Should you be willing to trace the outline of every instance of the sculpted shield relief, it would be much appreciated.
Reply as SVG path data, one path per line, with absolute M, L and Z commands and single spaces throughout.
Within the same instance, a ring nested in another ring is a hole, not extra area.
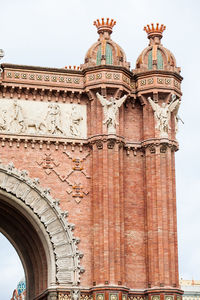
M 63 137 L 86 138 L 87 134 L 86 121 L 86 105 L 56 103 L 38 102 L 32 101 L 16 100 L 0 99 L 0 133 L 20 134 L 29 135 L 61 136 Z

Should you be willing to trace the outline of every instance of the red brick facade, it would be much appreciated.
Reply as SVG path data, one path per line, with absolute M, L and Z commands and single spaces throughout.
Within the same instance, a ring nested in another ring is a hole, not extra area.
M 79 297 L 83 299 L 108 300 L 142 299 L 157 300 L 179 300 L 182 293 L 179 288 L 178 269 L 176 217 L 175 152 L 179 148 L 175 136 L 175 112 L 171 112 L 166 135 L 162 136 L 157 127 L 153 110 L 148 100 L 150 96 L 158 106 L 164 103 L 169 104 L 174 93 L 179 100 L 181 94 L 180 85 L 182 78 L 172 53 L 160 44 L 163 28 L 158 27 L 146 29 L 151 43 L 138 58 L 135 70 L 130 71 L 125 55 L 122 49 L 109 38 L 114 23 L 101 21 L 96 23 L 100 37 L 99 41 L 93 45 L 86 55 L 85 62 L 80 68 L 55 69 L 2 64 L 3 72 L 1 78 L 1 99 L 17 100 L 20 105 L 20 100 L 49 103 L 87 105 L 87 138 L 66 137 L 62 135 L 26 134 L 22 132 L 18 134 L 1 130 L 0 150 L 1 162 L 6 166 L 12 161 L 16 169 L 27 170 L 31 178 L 38 177 L 42 186 L 50 188 L 52 198 L 60 200 L 60 209 L 68 211 L 68 221 L 75 224 L 74 234 L 81 239 L 77 249 L 85 255 L 81 259 L 81 265 L 86 271 L 80 275 L 80 283 L 74 286 L 48 285 L 48 257 L 44 258 L 44 267 L 47 271 L 41 279 L 42 285 L 38 281 L 41 275 L 36 256 L 32 265 L 33 275 L 26 284 L 31 291 L 29 299 L 67 299 Z M 119 109 L 118 124 L 114 133 L 109 134 L 107 125 L 102 122 L 105 118 L 103 108 L 96 95 L 97 91 L 108 100 L 111 96 L 118 100 L 124 95 L 128 95 L 126 100 Z M 16 246 L 18 243 L 7 228 L 6 221 L 1 226 Z M 26 227 L 27 232 L 22 241 L 28 241 L 28 236 L 33 234 L 31 228 Z M 112 56 L 108 62 L 107 43 L 112 51 Z M 26 277 L 30 269 L 24 261 Z M 39 232 L 38 242 L 43 243 Z M 73 288 L 79 292 L 75 295 L 72 293 Z M 15 219 L 20 222 L 19 216 Z M 97 64 L 99 54 L 100 60 Z

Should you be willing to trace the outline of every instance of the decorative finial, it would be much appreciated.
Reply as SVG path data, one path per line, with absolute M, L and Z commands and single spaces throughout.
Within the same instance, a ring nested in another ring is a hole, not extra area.
M 93 24 L 97 27 L 97 31 L 99 34 L 104 32 L 108 32 L 110 34 L 112 33 L 112 29 L 116 23 L 117 22 L 112 19 L 110 21 L 109 18 L 106 18 L 106 22 L 103 17 L 101 20 L 102 20 L 100 23 L 99 19 L 95 20 Z
M 157 22 L 155 27 L 153 23 L 152 22 L 151 27 L 148 25 L 144 27 L 144 32 L 145 30 L 147 34 L 149 39 L 155 37 L 159 37 L 160 40 L 162 38 L 162 34 L 163 32 L 166 28 L 167 27 L 162 24 L 159 27 L 159 22 L 158 24 Z

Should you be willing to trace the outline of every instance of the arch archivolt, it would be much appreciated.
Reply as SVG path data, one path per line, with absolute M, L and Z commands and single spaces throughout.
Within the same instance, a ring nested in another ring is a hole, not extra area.
M 22 201 L 21 205 L 26 206 L 27 210 L 31 209 L 35 217 L 42 228 L 41 233 L 44 239 L 48 239 L 47 244 L 51 245 L 50 254 L 50 258 L 51 262 L 48 262 L 48 273 L 51 274 L 51 279 L 47 281 L 55 284 L 75 286 L 80 283 L 80 274 L 85 270 L 80 267 L 80 258 L 84 255 L 78 251 L 77 244 L 79 243 L 79 239 L 74 237 L 72 232 L 74 228 L 73 224 L 68 223 L 67 218 L 68 212 L 62 211 L 59 205 L 59 201 L 52 198 L 50 194 L 50 189 L 46 189 L 40 186 L 38 178 L 30 179 L 26 170 L 17 170 L 12 163 L 5 165 L 0 164 L 0 188 L 9 194 L 12 195 L 9 201 L 14 201 L 15 196 L 19 202 Z M 42 234 L 43 230 L 47 234 Z

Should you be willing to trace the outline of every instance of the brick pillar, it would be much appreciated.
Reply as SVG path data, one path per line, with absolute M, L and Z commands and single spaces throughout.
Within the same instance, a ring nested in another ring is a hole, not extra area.
M 177 235 L 176 220 L 176 206 L 175 183 L 174 160 L 174 151 L 172 146 L 167 143 L 163 144 L 151 145 L 147 147 L 145 157 L 146 164 L 145 166 L 146 172 L 145 176 L 146 180 L 146 196 L 147 218 L 147 245 L 148 287 L 179 287 L 178 276 Z
M 123 176 L 123 149 L 120 142 L 113 137 L 112 139 L 96 140 L 95 144 L 93 144 L 92 159 L 92 172 L 93 176 L 92 191 L 93 215 L 94 232 L 93 239 L 94 244 L 93 257 L 93 263 L 94 267 L 93 276 L 93 285 L 99 285 L 116 284 L 121 285 L 124 280 L 124 217 Z

